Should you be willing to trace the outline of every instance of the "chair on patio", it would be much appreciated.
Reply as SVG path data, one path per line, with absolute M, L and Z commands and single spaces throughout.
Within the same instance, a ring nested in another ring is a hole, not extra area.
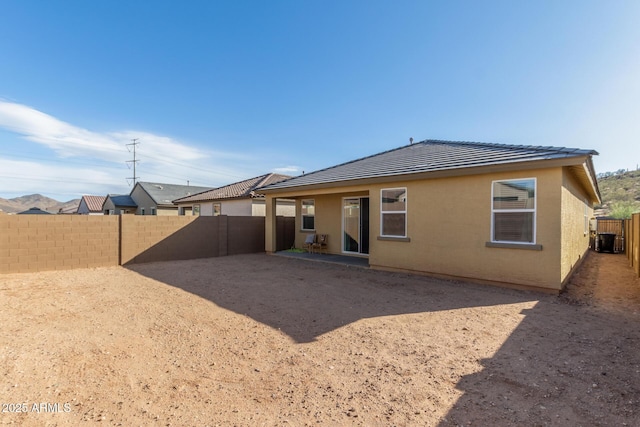
M 308 253 L 313 253 L 314 245 L 316 241 L 316 235 L 314 234 L 308 234 L 303 245 L 303 249 L 307 249 Z
M 323 250 L 326 253 L 328 253 L 328 235 L 326 234 L 319 234 L 316 241 L 313 245 L 313 249 L 315 250 L 317 249 L 321 254 Z

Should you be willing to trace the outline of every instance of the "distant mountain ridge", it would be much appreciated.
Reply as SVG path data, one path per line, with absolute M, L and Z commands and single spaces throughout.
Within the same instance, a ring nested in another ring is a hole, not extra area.
M 9 199 L 0 198 L 0 209 L 6 213 L 18 213 L 29 209 L 33 207 L 37 207 L 51 213 L 58 213 L 61 209 L 65 210 L 75 208 L 79 205 L 80 199 L 76 199 L 65 202 L 60 202 L 54 199 L 38 194 L 32 194 Z

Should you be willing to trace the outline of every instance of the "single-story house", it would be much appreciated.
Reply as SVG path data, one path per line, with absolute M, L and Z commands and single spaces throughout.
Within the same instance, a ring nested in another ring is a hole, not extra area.
M 76 213 L 80 214 L 91 215 L 104 215 L 102 208 L 106 198 L 106 196 L 83 195 L 81 199 L 77 208 Z
M 191 215 L 214 216 L 220 215 L 237 216 L 265 216 L 265 200 L 264 195 L 256 192 L 256 188 L 288 179 L 292 176 L 271 173 L 238 182 L 178 199 L 172 202 L 179 207 L 179 215 Z M 295 216 L 295 201 L 279 199 L 277 204 L 276 211 L 276 216 Z
M 50 215 L 51 213 L 47 211 L 41 209 L 37 207 L 33 207 L 29 209 L 18 213 L 18 215 Z
M 257 189 L 266 196 L 266 252 L 275 252 L 276 223 L 274 219 L 275 205 L 279 198 L 296 200 L 296 247 L 302 247 L 308 234 L 326 234 L 328 253 L 367 257 L 371 268 L 395 271 L 413 272 L 556 292 L 560 291 L 587 251 L 589 242 L 589 220 L 593 215 L 593 206 L 601 201 L 592 159 L 598 152 L 582 149 L 431 140 L 420 142 L 303 175 Z
M 106 196 L 106 197 L 104 202 L 102 206 L 102 210 L 105 215 L 114 215 L 131 214 L 135 214 L 137 209 L 137 205 L 133 199 L 128 195 L 122 195 L 110 194 Z
M 173 200 L 206 191 L 211 189 L 211 187 L 205 187 L 147 182 L 137 182 L 129 195 L 135 202 L 137 206 L 136 214 L 141 215 L 178 215 L 178 206 L 173 204 Z

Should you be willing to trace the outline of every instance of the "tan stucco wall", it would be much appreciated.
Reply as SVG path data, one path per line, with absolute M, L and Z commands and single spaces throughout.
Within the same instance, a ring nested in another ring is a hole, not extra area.
M 584 190 L 578 181 L 569 169 L 564 169 L 563 174 L 562 201 L 561 219 L 562 223 L 561 256 L 561 279 L 563 282 L 568 278 L 570 274 L 581 262 L 588 247 L 589 243 L 588 220 L 593 217 L 593 209 Z M 585 213 L 587 222 L 585 228 Z
M 560 253 L 559 241 L 560 231 L 559 207 L 561 174 L 559 169 L 494 174 L 397 183 L 407 188 L 407 232 L 410 242 L 381 241 L 376 238 L 379 234 L 379 217 L 380 189 L 388 187 L 381 185 L 373 190 L 371 196 L 371 217 L 372 231 L 370 265 L 375 266 L 420 271 L 431 273 L 545 288 L 560 288 L 560 274 L 558 260 Z M 487 247 L 485 243 L 491 241 L 491 188 L 493 180 L 537 178 L 537 215 L 536 244 L 542 245 L 543 251 L 533 250 Z
M 567 178 L 561 167 L 543 169 L 408 181 L 341 188 L 339 194 L 329 194 L 339 189 L 288 192 L 277 196 L 297 199 L 296 233 L 296 246 L 301 248 L 308 232 L 301 231 L 300 207 L 301 199 L 314 198 L 316 207 L 315 234 L 329 234 L 329 253 L 341 253 L 342 213 L 342 198 L 347 196 L 370 195 L 370 248 L 369 263 L 374 268 L 411 271 L 520 285 L 559 291 L 578 254 L 582 255 L 588 246 L 588 237 L 583 236 L 583 223 L 584 203 L 575 195 L 580 193 L 580 188 L 564 189 L 563 185 L 575 184 L 572 178 Z M 487 247 L 486 243 L 491 240 L 491 189 L 493 180 L 517 179 L 537 178 L 536 244 L 542 246 L 542 250 L 533 250 Z M 380 233 L 380 194 L 381 188 L 407 187 L 407 233 L 410 241 L 377 240 Z M 562 244 L 562 238 L 568 239 L 570 244 Z M 581 236 L 575 238 L 576 229 Z
M 369 193 L 365 187 L 348 187 L 345 193 L 333 194 L 316 194 L 312 196 L 300 198 L 296 200 L 296 212 L 301 212 L 301 204 L 303 199 L 314 199 L 315 203 L 315 231 L 302 230 L 301 214 L 296 215 L 295 224 L 296 233 L 295 246 L 299 248 L 303 247 L 304 242 L 308 234 L 312 233 L 328 235 L 327 245 L 329 253 L 342 253 L 342 243 L 341 239 L 342 233 L 342 201 L 344 197 L 366 197 Z

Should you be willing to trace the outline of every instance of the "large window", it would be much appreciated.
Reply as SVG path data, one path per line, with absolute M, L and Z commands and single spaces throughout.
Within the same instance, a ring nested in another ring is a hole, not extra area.
M 381 189 L 381 236 L 386 237 L 406 237 L 407 201 L 407 188 Z
M 535 244 L 536 224 L 536 179 L 529 179 L 494 181 L 492 185 L 492 241 L 495 242 Z
M 301 211 L 301 222 L 303 230 L 315 230 L 315 201 L 312 199 L 306 199 L 302 200 Z

